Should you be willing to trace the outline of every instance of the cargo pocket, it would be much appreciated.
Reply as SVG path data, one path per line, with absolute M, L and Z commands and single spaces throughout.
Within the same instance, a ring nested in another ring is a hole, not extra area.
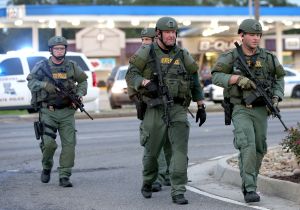
M 168 88 L 169 92 L 170 93 L 172 97 L 178 97 L 179 85 L 179 83 L 178 79 L 166 79 L 166 84 Z
M 247 147 L 248 143 L 247 138 L 243 131 L 241 130 L 234 129 L 233 131 L 234 135 L 234 138 L 233 143 L 235 148 L 239 150 L 244 148 Z
M 140 129 L 140 145 L 142 146 L 146 146 L 144 145 L 148 142 L 146 141 L 148 140 L 150 135 L 148 131 L 144 130 L 146 129 L 144 128 L 142 123 L 141 122 Z
M 180 83 L 178 93 L 178 97 L 180 98 L 184 98 L 188 95 L 189 95 L 190 82 L 188 81 L 181 80 Z

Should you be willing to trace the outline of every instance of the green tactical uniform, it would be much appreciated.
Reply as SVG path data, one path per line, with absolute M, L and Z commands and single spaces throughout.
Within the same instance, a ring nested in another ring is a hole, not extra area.
M 229 82 L 230 77 L 235 74 L 244 75 L 237 61 L 238 56 L 237 49 L 233 49 L 220 55 L 212 70 L 212 80 L 214 84 L 224 88 L 224 97 L 230 99 L 230 101 L 233 105 L 232 120 L 234 127 L 234 147 L 240 151 L 239 158 L 239 163 L 240 173 L 242 180 L 242 189 L 244 194 L 247 192 L 256 191 L 257 185 L 257 178 L 262 160 L 267 151 L 266 135 L 267 131 L 267 124 L 268 112 L 265 103 L 259 98 L 250 105 L 245 105 L 245 98 L 249 95 L 250 91 L 241 89 L 237 84 L 230 85 Z M 285 74 L 282 66 L 274 55 L 265 49 L 257 48 L 256 53 L 251 56 L 245 56 L 250 69 L 261 82 L 271 88 L 273 96 L 278 96 L 280 100 L 283 98 L 284 86 L 284 76 Z
M 51 82 L 50 80 L 43 71 L 49 72 L 52 77 L 63 84 L 63 85 L 67 90 L 71 90 L 79 97 L 86 95 L 87 91 L 87 76 L 84 72 L 75 62 L 67 60 L 65 59 L 60 65 L 54 64 L 50 59 L 47 61 L 42 61 L 36 64 L 32 71 L 27 78 L 28 82 L 28 86 L 31 91 L 33 96 L 36 96 L 35 101 L 39 106 L 40 120 L 43 124 L 43 131 L 41 147 L 42 153 L 43 154 L 42 161 L 43 169 L 52 171 L 53 163 L 53 158 L 57 145 L 55 140 L 57 136 L 57 131 L 59 132 L 62 148 L 60 156 L 58 169 L 60 178 L 69 178 L 71 175 L 71 170 L 74 165 L 75 151 L 76 139 L 75 120 L 74 116 L 75 110 L 68 98 L 56 92 L 54 93 L 50 93 L 45 90 L 45 84 Z M 48 62 L 51 71 L 46 67 L 45 62 Z
M 171 156 L 171 152 L 169 144 L 165 144 L 159 155 L 158 160 L 158 166 L 159 168 L 158 175 L 157 179 L 154 184 L 156 184 L 153 189 L 154 190 L 158 190 L 156 185 L 170 185 L 169 174 L 169 168 Z M 152 38 L 152 42 L 154 42 L 154 39 L 156 35 L 155 29 L 153 28 L 146 28 L 141 31 L 141 38 L 146 37 Z M 140 96 L 136 90 L 130 87 L 128 87 L 128 94 L 131 99 L 136 102 L 136 100 L 140 100 Z M 143 120 L 140 125 L 141 128 L 143 125 Z
M 185 49 L 183 50 L 176 46 L 170 50 L 168 54 L 165 54 L 156 43 L 153 43 L 153 48 L 160 64 L 164 82 L 167 86 L 174 102 L 170 109 L 170 127 L 167 126 L 162 117 L 164 114 L 164 107 L 161 103 L 153 106 L 153 101 L 159 101 L 161 97 L 154 97 L 147 96 L 145 89 L 141 84 L 144 79 L 153 79 L 155 70 L 154 63 L 154 59 L 149 55 L 151 46 L 141 46 L 140 48 L 130 60 L 130 64 L 127 72 L 126 79 L 128 86 L 142 94 L 142 100 L 147 103 L 147 107 L 142 126 L 140 127 L 141 131 L 140 141 L 144 148 L 143 164 L 144 168 L 143 173 L 143 180 L 144 184 L 150 185 L 156 180 L 158 172 L 158 166 L 157 159 L 164 144 L 171 149 L 172 153 L 169 170 L 172 189 L 170 194 L 173 196 L 183 194 L 186 190 L 185 186 L 187 182 L 187 165 L 188 167 L 187 157 L 189 130 L 190 125 L 187 119 L 187 109 L 191 100 L 198 101 L 203 99 L 202 88 L 201 90 L 197 71 L 198 67 L 194 60 Z M 182 54 L 166 72 L 166 68 L 178 51 Z

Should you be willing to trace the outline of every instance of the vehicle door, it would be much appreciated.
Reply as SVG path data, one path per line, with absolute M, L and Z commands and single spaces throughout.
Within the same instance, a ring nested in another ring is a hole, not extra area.
M 66 58 L 68 59 L 76 62 L 81 69 L 84 70 L 88 77 L 87 81 L 88 83 L 87 95 L 83 97 L 83 101 L 85 102 L 89 102 L 97 100 L 99 96 L 99 90 L 98 88 L 93 86 L 94 81 L 92 71 L 92 67 L 90 67 L 88 63 L 89 61 L 84 59 L 82 56 L 78 55 L 68 55 L 67 53 Z
M 7 55 L 0 55 L 0 109 L 11 109 L 19 107 L 30 106 L 31 94 L 27 86 L 26 76 L 29 74 L 28 67 L 26 63 L 24 58 L 15 56 Z

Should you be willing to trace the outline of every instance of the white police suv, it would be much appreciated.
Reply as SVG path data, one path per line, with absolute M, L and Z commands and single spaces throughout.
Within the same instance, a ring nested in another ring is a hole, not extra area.
M 33 110 L 30 104 L 31 98 L 31 93 L 27 86 L 27 82 L 26 78 L 37 62 L 41 60 L 48 59 L 51 53 L 47 52 L 35 52 L 16 51 L 12 52 L 8 52 L 7 54 L 0 54 L 0 110 L 5 110 L 26 109 L 30 112 L 34 111 Z M 90 63 L 86 56 L 81 53 L 67 52 L 66 58 L 74 61 L 83 69 L 88 76 L 88 88 L 87 95 L 83 97 L 84 108 L 88 111 L 99 111 L 99 88 L 96 87 L 96 76 Z

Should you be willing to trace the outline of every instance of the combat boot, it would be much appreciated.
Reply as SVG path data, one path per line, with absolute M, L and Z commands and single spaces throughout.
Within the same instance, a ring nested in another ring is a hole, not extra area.
M 245 202 L 247 203 L 254 202 L 259 202 L 260 200 L 260 196 L 254 191 L 250 191 L 252 192 L 245 192 L 244 197 Z
M 59 180 L 59 186 L 66 187 L 73 187 L 72 183 L 69 181 L 69 178 L 65 177 L 61 178 Z
M 163 185 L 167 186 L 171 186 L 171 183 L 169 178 L 165 178 L 162 183 Z
M 180 204 L 178 205 L 183 205 L 188 204 L 188 200 L 186 199 L 185 198 L 183 194 L 179 194 L 179 195 L 172 196 L 172 199 L 173 203 Z
M 141 191 L 142 194 L 144 198 L 151 198 L 152 196 L 152 186 L 148 184 L 143 184 Z
M 155 181 L 156 182 L 152 183 L 152 192 L 156 192 L 161 191 L 161 184 L 159 182 Z
M 43 169 L 41 175 L 41 182 L 44 183 L 48 183 L 50 180 L 51 169 Z

